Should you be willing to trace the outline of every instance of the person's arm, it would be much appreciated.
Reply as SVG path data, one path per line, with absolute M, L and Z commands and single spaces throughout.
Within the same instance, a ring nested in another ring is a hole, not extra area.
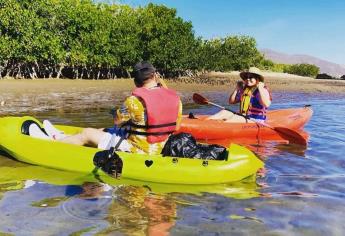
M 124 119 L 124 116 L 122 111 L 121 113 L 121 108 L 117 110 L 116 117 L 114 119 L 114 124 L 118 126 L 122 124 Z
M 271 105 L 271 101 L 270 96 L 268 90 L 264 87 L 264 83 L 263 82 L 259 82 L 257 87 L 259 91 L 260 96 L 258 97 L 260 97 L 260 101 L 261 105 L 262 105 L 267 108 L 268 107 Z
M 121 125 L 121 124 L 126 122 L 131 119 L 129 112 L 129 107 L 131 103 L 131 99 L 129 96 L 124 102 L 119 109 L 116 110 L 116 114 L 114 118 L 114 124 L 117 125 Z
M 164 88 L 168 88 L 168 87 L 165 82 L 162 76 L 157 72 L 155 72 L 155 78 L 158 85 Z
M 115 120 L 115 124 L 118 125 L 125 123 L 130 120 L 135 123 L 137 122 L 144 121 L 145 119 L 145 109 L 142 101 L 138 98 L 137 97 L 132 95 L 132 96 L 127 97 L 120 109 L 117 110 L 117 116 Z
M 179 108 L 178 115 L 176 123 L 176 130 L 178 130 L 180 126 L 182 119 L 182 103 L 180 100 L 179 104 Z
M 157 84 L 164 88 L 168 88 L 165 82 L 162 77 L 159 77 L 158 82 Z
M 243 83 L 242 81 L 238 81 L 237 84 L 236 88 L 230 95 L 229 100 L 229 104 L 235 104 L 239 102 L 239 101 L 238 97 L 240 92 L 243 88 Z

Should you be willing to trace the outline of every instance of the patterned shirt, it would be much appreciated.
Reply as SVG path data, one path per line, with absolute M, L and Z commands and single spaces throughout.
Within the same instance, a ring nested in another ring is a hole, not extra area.
M 131 120 L 134 124 L 139 125 L 145 125 L 147 122 L 147 117 L 145 108 L 141 99 L 135 96 L 129 96 L 125 100 L 120 109 L 117 110 L 117 120 L 121 123 L 127 122 L 127 121 Z M 127 140 L 132 144 L 131 152 L 136 153 L 159 154 L 163 148 L 166 141 L 151 144 L 147 142 L 146 136 L 142 135 L 130 135 Z M 182 119 L 182 104 L 180 100 L 179 104 L 179 108 L 178 117 L 176 122 L 178 127 Z M 145 129 L 139 129 L 138 127 L 137 131 L 145 132 Z

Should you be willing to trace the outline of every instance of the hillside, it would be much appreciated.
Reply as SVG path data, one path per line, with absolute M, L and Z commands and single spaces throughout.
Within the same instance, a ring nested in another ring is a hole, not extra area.
M 276 63 L 292 64 L 296 64 L 303 63 L 313 64 L 319 67 L 320 69 L 320 73 L 326 73 L 333 76 L 338 77 L 342 77 L 340 76 L 345 75 L 345 66 L 334 63 L 308 55 L 301 55 L 297 54 L 293 55 L 283 53 L 271 50 L 272 49 L 262 49 L 260 50 L 265 56 L 265 58 L 269 59 Z

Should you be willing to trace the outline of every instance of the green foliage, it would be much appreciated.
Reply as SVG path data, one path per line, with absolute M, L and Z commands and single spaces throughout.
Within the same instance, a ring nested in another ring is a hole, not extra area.
M 64 69 L 70 69 L 73 77 L 82 77 L 88 74 L 87 78 L 114 78 L 116 73 L 120 76 L 129 76 L 132 65 L 141 60 L 150 60 L 162 73 L 177 74 L 192 70 L 215 70 L 219 71 L 240 70 L 253 66 L 269 69 L 275 67 L 270 60 L 265 60 L 256 47 L 256 42 L 254 38 L 245 36 L 228 36 L 224 38 L 204 40 L 194 35 L 192 23 L 184 20 L 177 16 L 176 10 L 162 5 L 149 4 L 145 7 L 133 8 L 127 5 L 98 3 L 91 0 L 1 0 L 0 5 L 0 76 L 6 74 L 15 75 L 19 77 L 36 77 L 57 76 Z
M 151 3 L 144 8 L 140 8 L 138 11 L 139 15 L 138 22 L 140 29 L 139 35 L 140 41 L 140 47 L 142 51 L 142 58 L 145 60 L 149 60 L 159 68 L 166 72 L 174 70 L 181 70 L 188 69 L 189 65 L 189 56 L 194 47 L 194 33 L 192 30 L 192 24 L 189 22 L 184 22 L 181 18 L 176 16 L 176 10 L 168 8 L 162 5 L 155 5 Z
M 141 56 L 141 52 L 139 44 L 141 40 L 137 37 L 140 31 L 139 25 L 137 23 L 138 19 L 138 15 L 135 10 L 125 5 L 114 5 L 110 6 L 106 6 L 108 14 L 110 14 L 112 21 L 108 23 L 109 31 L 109 38 L 108 45 L 109 49 L 108 60 L 111 62 L 110 65 L 120 67 L 127 69 L 131 67 L 135 61 L 139 60 Z
M 268 59 L 262 59 L 261 63 L 260 61 L 260 66 L 258 66 L 262 69 L 267 70 L 273 70 L 273 69 L 275 66 L 274 62 Z
M 292 74 L 294 74 L 302 76 L 314 77 L 315 78 L 319 72 L 319 67 L 309 64 L 304 63 L 300 64 L 295 64 L 285 68 L 284 72 Z
M 256 42 L 254 38 L 245 36 L 229 36 L 224 38 L 208 40 L 204 41 L 201 46 L 201 56 L 204 69 L 209 70 L 223 71 L 236 70 L 242 70 L 251 66 L 258 66 L 263 57 L 256 47 Z
M 286 71 L 287 71 L 290 66 L 291 65 L 278 63 L 276 64 L 275 62 L 272 67 L 269 69 L 274 72 L 278 72 L 282 73 Z

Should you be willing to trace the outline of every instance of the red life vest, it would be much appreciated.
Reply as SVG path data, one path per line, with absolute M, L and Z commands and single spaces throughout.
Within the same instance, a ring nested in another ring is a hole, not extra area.
M 133 134 L 143 135 L 147 135 L 147 141 L 150 143 L 154 143 L 161 142 L 167 139 L 169 134 L 173 133 L 176 129 L 176 123 L 178 116 L 180 99 L 179 98 L 175 91 L 166 88 L 160 87 L 149 89 L 141 87 L 142 88 L 136 88 L 131 94 L 140 98 L 144 103 L 146 109 L 147 121 L 147 125 L 145 126 L 131 124 L 132 127 L 137 128 L 145 128 L 147 132 L 129 131 Z

